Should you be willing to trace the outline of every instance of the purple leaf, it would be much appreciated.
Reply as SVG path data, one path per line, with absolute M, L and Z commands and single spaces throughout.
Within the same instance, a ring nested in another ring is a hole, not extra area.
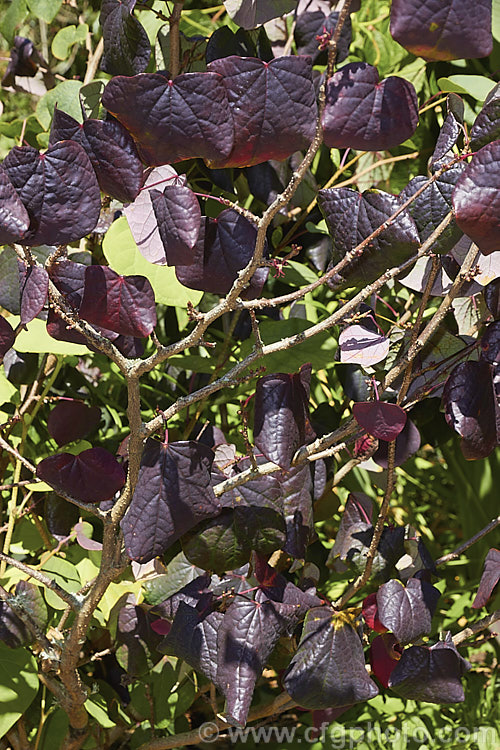
M 456 143 L 461 132 L 464 132 L 464 103 L 462 98 L 453 92 L 447 95 L 447 115 L 441 128 L 431 160 L 431 167 L 438 166 L 443 161 L 447 155 L 451 156 L 451 150 Z
M 470 460 L 487 457 L 498 444 L 500 433 L 500 408 L 496 401 L 492 377 L 492 366 L 486 361 L 459 363 L 451 372 L 444 388 L 443 403 L 446 422 L 462 437 L 461 448 L 466 459 Z
M 421 442 L 420 432 L 411 420 L 407 419 L 404 428 L 399 434 L 396 439 L 395 466 L 400 466 L 419 449 Z M 372 458 L 378 465 L 385 469 L 388 465 L 388 443 L 384 441 L 380 441 L 377 449 Z
M 265 23 L 270 20 L 279 17 L 295 9 L 296 4 L 295 0 L 225 0 L 225 6 L 229 16 L 239 26 L 245 29 L 253 29 Z
M 476 118 L 470 132 L 470 146 L 472 150 L 476 151 L 491 142 L 500 138 L 500 84 L 497 84 L 489 93 L 482 109 Z
M 68 453 L 55 454 L 44 459 L 37 465 L 37 477 L 49 484 L 58 492 L 68 495 L 83 502 L 92 503 L 99 503 L 112 498 L 125 485 L 125 472 L 114 456 L 103 448 L 98 447 L 85 450 L 76 456 Z
M 387 356 L 390 346 L 390 341 L 383 334 L 375 333 L 358 324 L 349 326 L 342 331 L 339 338 L 340 361 L 357 364 L 366 367 L 376 364 L 382 361 Z
M 121 276 L 106 266 L 88 266 L 85 271 L 85 287 L 79 311 L 80 316 L 89 322 L 126 336 L 142 337 L 150 335 L 157 323 L 154 293 L 148 278 L 141 276 Z
M 152 614 L 173 622 L 181 601 L 195 608 L 201 613 L 205 611 L 212 603 L 213 593 L 209 589 L 211 581 L 211 577 L 210 573 L 204 573 L 188 583 L 173 595 L 156 605 L 150 610 Z
M 370 662 L 374 676 L 376 677 L 385 688 L 389 687 L 389 682 L 391 674 L 401 657 L 402 649 L 394 635 L 391 633 L 384 633 L 374 638 L 370 645 Z
M 302 466 L 292 467 L 287 471 L 278 472 L 277 478 L 280 483 L 283 496 L 282 501 L 286 527 L 286 540 L 283 550 L 293 557 L 304 560 L 307 546 L 312 539 L 314 526 L 312 496 L 313 485 L 310 466 L 307 464 Z
M 322 118 L 325 145 L 331 148 L 350 148 L 367 151 L 388 150 L 398 145 L 412 136 L 418 124 L 418 103 L 415 89 L 411 83 L 402 78 L 392 76 L 380 82 L 377 69 L 365 63 L 349 63 L 334 73 L 327 83 L 326 106 Z
M 460 679 L 465 672 L 470 669 L 470 665 L 459 653 L 453 644 L 451 637 L 448 632 L 446 641 L 440 641 L 431 647 L 413 646 L 404 650 L 399 661 L 391 673 L 389 680 L 389 686 L 404 698 L 441 704 L 464 702 L 464 694 Z
M 339 557 L 341 561 L 347 560 L 350 551 L 353 546 L 353 535 L 360 531 L 362 532 L 372 528 L 372 502 L 369 497 L 360 493 L 350 493 L 346 503 L 334 544 L 327 559 L 327 565 L 332 567 L 339 572 L 345 571 L 345 566 L 335 563 L 335 558 Z
M 131 559 L 146 562 L 163 553 L 183 534 L 203 520 L 217 515 L 220 511 L 220 504 L 216 499 L 211 487 L 210 474 L 213 457 L 211 449 L 199 443 L 188 441 L 166 444 L 149 439 L 143 454 L 138 481 L 131 504 L 121 524 L 124 536 L 127 553 Z
M 0 314 L 0 359 L 2 359 L 8 350 L 13 346 L 15 339 L 15 333 L 9 322 Z
M 197 257 L 196 246 L 200 230 L 201 212 L 197 198 L 188 187 L 167 185 L 162 192 L 155 189 L 148 191 L 150 196 L 161 240 L 163 245 L 165 261 L 167 265 L 175 266 L 177 265 L 188 266 L 202 259 Z
M 99 188 L 93 167 L 84 149 L 78 144 L 71 141 L 63 141 L 52 146 L 43 154 L 31 146 L 15 147 L 10 151 L 3 163 L 3 167 L 26 209 L 30 218 L 30 227 L 23 240 L 23 244 L 34 246 L 43 244 L 54 245 L 70 243 L 83 237 L 94 229 L 98 221 L 101 206 Z
M 379 612 L 377 602 L 377 593 L 375 592 L 366 597 L 363 601 L 362 606 L 362 612 L 363 618 L 368 627 L 378 633 L 385 633 L 389 629 L 384 625 L 383 625 L 379 618 Z
M 490 282 L 484 289 L 484 299 L 487 306 L 494 319 L 496 320 L 500 319 L 500 277 Z
M 44 506 L 43 516 L 50 534 L 59 541 L 70 536 L 72 529 L 78 521 L 80 514 L 79 509 L 74 505 L 54 493 L 48 493 Z
M 222 75 L 234 123 L 234 144 L 231 154 L 226 158 L 211 160 L 210 166 L 214 168 L 251 166 L 271 159 L 283 160 L 295 152 L 308 147 L 314 136 L 317 113 L 316 97 L 312 80 L 312 66 L 310 58 L 293 56 L 280 57 L 268 63 L 255 58 L 232 56 L 213 61 L 207 68 Z
M 262 590 L 257 590 L 254 601 L 237 596 L 226 611 L 218 632 L 218 656 L 217 683 L 224 694 L 226 699 L 224 712 L 230 724 L 245 725 L 252 698 L 255 684 L 286 625 L 286 616 L 293 616 L 297 605 L 272 601 Z
M 100 422 L 101 414 L 99 407 L 90 407 L 80 401 L 70 399 L 66 400 L 62 400 L 51 410 L 47 420 L 47 428 L 49 433 L 59 446 L 84 438 L 96 428 Z
M 477 593 L 472 606 L 473 608 L 478 609 L 485 606 L 500 578 L 500 550 L 493 548 L 489 550 L 486 558 L 484 568 Z
M 44 62 L 34 46 L 32 41 L 24 37 L 14 36 L 14 45 L 10 51 L 10 57 L 8 65 L 2 79 L 1 85 L 6 87 L 11 86 L 15 86 L 15 76 L 26 77 L 34 77 L 37 73 L 39 64 Z
M 433 614 L 441 593 L 431 584 L 416 578 L 410 578 L 405 587 L 400 581 L 393 579 L 382 585 L 377 592 L 378 617 L 381 623 L 394 634 L 400 643 L 404 645 L 422 636 L 431 632 L 431 623 Z
M 294 36 L 298 55 L 310 55 L 314 65 L 327 64 L 327 51 L 319 49 L 318 36 L 325 34 L 332 34 L 335 30 L 339 16 L 339 12 L 335 11 L 325 15 L 322 10 L 317 10 L 301 12 L 299 6 L 295 25 Z M 348 55 L 351 42 L 352 30 L 350 16 L 348 16 L 342 28 L 337 48 L 336 63 L 342 62 Z
M 158 650 L 163 653 L 175 656 L 182 659 L 197 671 L 205 675 L 209 681 L 218 686 L 217 677 L 217 639 L 225 616 L 222 612 L 212 611 L 202 613 L 185 601 L 180 601 L 177 608 L 172 626 L 168 633 L 159 645 Z
M 91 551 L 101 551 L 103 547 L 102 543 L 93 540 L 86 535 L 85 532 L 84 522 L 79 522 L 74 525 L 74 530 L 76 533 L 76 539 L 81 548 Z
M 261 27 L 256 34 L 240 28 L 235 33 L 227 26 L 222 26 L 214 31 L 210 36 L 206 45 L 205 58 L 207 64 L 214 60 L 235 55 L 243 57 L 255 57 L 266 61 L 271 61 L 274 57 L 270 43 L 265 28 Z
M 214 72 L 180 74 L 172 81 L 160 74 L 144 74 L 132 77 L 116 76 L 107 84 L 102 97 L 103 106 L 117 118 L 133 136 L 141 156 L 148 165 L 159 165 L 181 161 L 188 158 L 199 157 L 212 161 L 226 158 L 231 152 L 233 146 L 234 128 L 226 92 L 221 76 Z
M 316 709 L 349 705 L 368 700 L 378 695 L 378 689 L 366 672 L 363 647 L 353 621 L 349 623 L 343 613 L 336 613 L 325 607 L 311 609 L 307 615 L 298 649 L 284 675 L 283 682 L 285 689 L 296 702 L 305 708 Z
M 48 272 L 42 267 L 38 265 L 28 265 L 19 259 L 18 264 L 20 279 L 20 289 L 21 299 L 20 322 L 26 324 L 35 318 L 42 310 L 47 299 L 49 280 Z
M 125 75 L 132 76 L 145 71 L 149 63 L 151 48 L 146 31 L 136 18 L 132 15 L 137 0 L 103 0 L 99 20 L 102 30 L 104 45 L 104 53 L 101 63 L 101 68 L 104 72 L 114 75 Z
M 335 260 L 342 258 L 367 237 L 384 222 L 401 206 L 397 197 L 374 189 L 361 194 L 349 188 L 319 190 L 318 200 L 320 208 L 326 220 L 327 226 L 333 242 Z M 420 238 L 415 224 L 408 211 L 404 211 L 377 237 L 364 249 L 362 255 L 351 260 L 340 273 L 348 285 L 373 282 L 392 265 L 398 265 L 416 252 L 420 244 Z
M 305 365 L 295 374 L 278 373 L 260 378 L 257 383 L 255 394 L 254 438 L 255 445 L 263 453 L 266 458 L 284 469 L 290 469 L 292 458 L 299 447 L 306 442 L 306 428 L 309 418 L 309 395 L 311 371 L 311 365 Z
M 452 198 L 456 221 L 461 230 L 467 234 L 478 246 L 482 253 L 486 255 L 500 249 L 500 140 L 496 140 L 480 149 L 474 156 L 462 175 L 456 183 Z
M 481 339 L 481 359 L 496 367 L 500 366 L 500 322 L 495 321 L 487 327 Z
M 472 4 L 467 0 L 428 0 L 424 3 L 420 0 L 393 0 L 391 7 L 391 17 L 390 32 L 395 40 L 413 54 L 428 60 L 447 60 L 484 57 L 490 54 L 493 42 L 491 32 L 491 0 L 477 0 Z
M 88 119 L 81 124 L 56 107 L 51 128 L 50 143 L 70 139 L 81 145 L 87 153 L 94 168 L 100 188 L 104 193 L 125 203 L 134 200 L 138 194 L 143 180 L 143 167 L 133 140 L 127 130 L 116 120 L 103 121 L 95 119 Z
M 30 221 L 28 214 L 25 208 L 4 169 L 0 168 L 0 244 L 9 244 L 18 242 L 22 242 L 25 235 L 29 227 Z
M 203 253 L 203 262 L 192 265 L 176 267 L 176 276 L 183 285 L 189 288 L 221 295 L 228 293 L 237 277 L 239 271 L 246 267 L 253 256 L 258 228 L 247 219 L 232 209 L 225 209 L 214 219 L 203 216 L 195 254 Z M 251 299 L 260 296 L 268 274 L 268 268 L 259 268 L 254 274 L 247 288 L 242 292 L 241 297 Z
M 404 428 L 407 418 L 406 412 L 398 405 L 380 401 L 375 401 L 371 402 L 358 402 L 353 405 L 353 414 L 358 424 L 362 427 L 372 436 L 388 442 L 395 440 Z
M 452 208 L 452 194 L 455 186 L 464 169 L 464 164 L 458 164 L 447 171 L 425 189 L 413 202 L 407 209 L 415 222 L 422 242 L 426 240 L 446 216 Z M 452 221 L 433 244 L 432 251 L 436 253 L 445 253 L 450 251 L 462 236 L 462 230 L 457 227 L 456 222 Z M 404 202 L 428 181 L 427 177 L 421 175 L 412 179 L 400 194 L 400 201 Z

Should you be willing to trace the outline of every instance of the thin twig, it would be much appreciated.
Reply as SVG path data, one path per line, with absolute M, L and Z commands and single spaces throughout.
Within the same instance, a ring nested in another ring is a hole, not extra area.
M 43 584 L 47 588 L 54 592 L 58 596 L 76 612 L 81 608 L 81 602 L 74 595 L 66 591 L 53 580 L 39 571 L 30 567 L 19 561 L 1 552 L 0 553 L 0 560 L 14 567 Z
M 481 530 L 472 537 L 460 545 L 453 551 L 437 559 L 435 564 L 438 566 L 459 558 L 463 553 L 466 550 L 489 533 L 500 525 L 500 516 L 495 518 Z
M 452 637 L 454 645 L 457 646 L 467 639 L 480 632 L 490 627 L 494 623 L 500 619 L 500 608 L 471 626 L 467 627 Z

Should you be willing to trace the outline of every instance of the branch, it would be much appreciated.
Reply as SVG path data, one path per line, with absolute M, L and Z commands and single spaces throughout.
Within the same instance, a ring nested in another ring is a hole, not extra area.
M 452 552 L 449 553 L 437 559 L 435 564 L 438 566 L 459 558 L 463 552 L 469 548 L 474 544 L 500 525 L 500 515 L 494 519 L 481 530 L 468 540 L 464 542 Z
M 453 636 L 452 639 L 455 646 L 459 645 L 464 641 L 474 635 L 490 627 L 494 623 L 500 619 L 500 609 L 499 609 L 470 626 L 469 626 Z
M 47 588 L 53 591 L 56 595 L 73 609 L 73 611 L 78 612 L 82 605 L 81 601 L 71 593 L 67 592 L 52 579 L 46 576 L 39 571 L 28 566 L 23 563 L 0 552 L 0 560 L 9 564 L 43 584 Z

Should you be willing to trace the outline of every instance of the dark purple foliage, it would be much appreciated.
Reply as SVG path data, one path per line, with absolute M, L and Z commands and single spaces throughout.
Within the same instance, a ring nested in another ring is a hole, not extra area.
M 489 55 L 492 49 L 491 18 L 492 9 L 491 0 L 475 0 L 474 4 L 466 0 L 425 0 L 393 0 L 391 7 L 391 21 L 390 30 L 393 37 L 400 44 L 415 55 L 420 56 L 427 60 L 447 60 L 483 57 Z
M 500 138 L 500 84 L 498 84 L 489 92 L 482 109 L 476 118 L 470 132 L 471 148 L 476 151 L 492 141 Z
M 44 459 L 37 465 L 37 477 L 52 486 L 55 491 L 86 503 L 99 503 L 112 498 L 123 486 L 125 482 L 125 472 L 114 456 L 103 448 L 96 447 L 84 451 L 76 456 L 68 453 L 55 454 Z
M 10 51 L 10 57 L 8 65 L 2 79 L 2 86 L 6 87 L 15 85 L 15 76 L 26 77 L 34 77 L 37 73 L 39 64 L 43 63 L 43 59 L 34 46 L 32 41 L 24 37 L 14 36 L 14 45 Z
M 339 260 L 360 243 L 384 222 L 401 206 L 397 197 L 374 189 L 361 194 L 349 188 L 335 188 L 318 191 L 318 203 L 326 221 L 329 232 L 333 240 L 334 260 Z M 399 264 L 416 252 L 420 243 L 420 238 L 415 224 L 408 211 L 404 211 L 377 237 L 364 248 L 362 255 L 351 259 L 340 272 L 344 280 L 344 285 L 353 285 L 372 282 L 391 266 Z
M 487 327 L 481 339 L 481 359 L 487 362 L 497 368 L 500 364 L 500 322 L 495 321 Z
M 317 112 L 316 99 L 312 78 L 312 67 L 310 58 L 293 56 L 280 57 L 268 63 L 255 58 L 232 56 L 213 61 L 208 67 L 212 71 L 221 74 L 228 98 L 234 125 L 234 145 L 230 155 L 226 158 L 209 160 L 212 167 L 249 166 L 272 159 L 281 160 L 308 146 L 314 135 Z
M 166 444 L 149 438 L 142 457 L 138 481 L 131 504 L 121 524 L 127 552 L 130 558 L 144 563 L 163 553 L 181 536 L 202 520 L 216 516 L 220 510 L 220 504 L 213 493 L 210 480 L 210 471 L 213 460 L 213 451 L 201 443 L 186 441 Z
M 464 131 L 464 103 L 461 97 L 454 93 L 450 93 L 447 97 L 447 115 L 441 128 L 431 160 L 431 166 L 434 167 L 439 165 L 444 162 L 446 157 L 450 158 L 452 155 L 451 150 L 458 140 L 460 133 Z
M 446 422 L 462 437 L 461 448 L 465 458 L 469 460 L 483 458 L 489 455 L 499 443 L 500 429 L 500 409 L 495 396 L 492 374 L 492 366 L 486 361 L 470 361 L 460 363 L 452 370 L 444 388 L 443 401 Z
M 176 267 L 176 276 L 183 285 L 189 288 L 224 295 L 228 293 L 237 277 L 239 271 L 243 269 L 253 257 L 257 232 L 256 226 L 233 209 L 225 209 L 214 219 L 203 216 L 198 241 L 195 252 L 203 255 L 203 262 L 198 262 L 193 265 Z M 268 275 L 268 268 L 259 268 L 254 274 L 247 288 L 241 296 L 245 298 L 259 297 Z
M 104 327 L 124 336 L 143 337 L 151 334 L 156 324 L 156 313 L 154 293 L 149 280 L 142 276 L 122 276 L 105 266 L 90 266 L 85 269 L 85 285 L 79 311 L 81 317 L 91 323 Z
M 313 65 L 326 64 L 327 58 L 327 51 L 319 49 L 319 41 L 317 37 L 324 35 L 332 34 L 335 30 L 339 16 L 338 10 L 333 12 L 326 16 L 322 10 L 317 10 L 301 12 L 299 7 L 294 32 L 294 37 L 298 55 L 311 55 Z M 348 56 L 351 42 L 352 29 L 349 15 L 342 28 L 337 48 L 336 63 L 342 62 Z
M 458 164 L 448 170 L 424 190 L 410 205 L 407 209 L 415 222 L 423 243 L 452 209 L 452 194 L 455 186 L 464 169 L 464 164 Z M 453 220 L 441 234 L 433 244 L 432 251 L 436 253 L 446 253 L 450 251 L 462 236 L 462 231 Z M 400 199 L 403 203 L 428 181 L 427 177 L 421 175 L 412 179 L 400 194 Z
M 0 641 L 4 642 L 9 648 L 17 648 L 28 645 L 34 640 L 33 632 L 26 626 L 25 618 L 21 618 L 7 602 L 2 600 L 0 604 Z M 28 581 L 19 581 L 16 585 L 14 594 L 12 598 L 15 603 L 19 604 L 35 626 L 42 630 L 46 627 L 48 618 L 47 609 L 43 596 L 38 586 Z
M 47 299 L 49 281 L 49 277 L 47 271 L 39 265 L 28 265 L 22 261 L 18 261 L 18 265 L 20 278 L 20 290 L 21 298 L 20 321 L 22 324 L 26 324 L 36 317 L 42 310 Z
M 46 498 L 43 512 L 43 516 L 50 534 L 59 541 L 68 537 L 80 517 L 80 511 L 76 506 L 66 501 L 55 493 L 49 493 Z
M 322 119 L 325 144 L 331 148 L 353 148 L 358 150 L 375 151 L 391 149 L 412 136 L 418 124 L 418 103 L 415 89 L 411 83 L 402 78 L 392 76 L 380 82 L 377 69 L 365 63 L 349 63 L 336 72 L 328 81 L 326 106 Z
M 93 167 L 84 149 L 78 144 L 71 141 L 63 141 L 52 146 L 43 154 L 31 146 L 15 147 L 9 152 L 2 165 L 26 209 L 30 219 L 30 229 L 25 233 L 23 244 L 34 246 L 43 244 L 54 245 L 70 243 L 83 237 L 94 229 L 98 220 L 101 206 L 99 188 Z
M 373 639 L 370 645 L 370 662 L 374 676 L 376 677 L 385 688 L 389 687 L 389 682 L 391 674 L 401 657 L 402 649 L 393 633 L 383 633 Z
M 328 557 L 327 564 L 331 565 L 337 569 L 337 565 L 334 561 L 338 557 L 343 561 L 347 560 L 349 552 L 353 546 L 353 536 L 359 532 L 365 532 L 372 527 L 372 500 L 367 496 L 360 493 L 351 493 L 348 497 L 338 530 L 335 538 L 335 542 Z M 340 570 L 345 570 L 345 566 L 340 566 Z
M 99 19 L 102 29 L 104 44 L 104 53 L 101 63 L 101 69 L 107 73 L 114 75 L 124 75 L 131 76 L 144 72 L 148 65 L 151 52 L 151 48 L 146 31 L 132 14 L 137 0 L 103 0 Z
M 456 183 L 452 198 L 456 221 L 461 230 L 467 234 L 478 246 L 483 254 L 489 254 L 500 249 L 500 139 L 483 147 L 473 156 L 472 160 Z
M 380 621 L 377 600 L 377 591 L 364 598 L 362 605 L 362 615 L 368 627 L 379 633 L 385 633 L 389 629 Z
M 306 464 L 300 466 L 292 467 L 288 470 L 277 473 L 277 478 L 280 484 L 283 497 L 282 501 L 286 527 L 286 540 L 283 550 L 293 557 L 300 559 L 305 559 L 306 549 L 314 534 L 313 505 L 313 484 L 310 465 Z
M 0 359 L 2 359 L 8 350 L 13 346 L 15 339 L 15 335 L 14 330 L 8 321 L 0 314 Z
M 431 622 L 440 594 L 439 590 L 425 581 L 410 577 L 405 587 L 400 581 L 393 579 L 382 585 L 377 592 L 377 599 L 378 617 L 381 623 L 396 636 L 399 642 L 403 645 L 415 640 L 423 635 L 431 633 Z
M 212 161 L 226 158 L 232 151 L 234 135 L 233 121 L 222 77 L 214 72 L 188 73 L 177 76 L 173 81 L 158 73 L 140 75 L 131 77 L 117 76 L 111 79 L 103 94 L 102 103 L 127 129 L 133 137 L 143 160 L 150 165 L 159 165 L 181 161 L 188 158 L 199 157 Z
M 390 675 L 389 686 L 401 696 L 408 699 L 442 704 L 464 702 L 464 694 L 460 679 L 466 671 L 470 669 L 470 665 L 457 651 L 448 633 L 446 641 L 441 641 L 430 647 L 420 646 L 413 646 L 404 650 L 398 663 Z
M 421 438 L 419 430 L 411 420 L 408 418 L 403 429 L 396 438 L 395 466 L 400 466 L 419 449 L 421 442 Z M 373 459 L 377 464 L 385 469 L 388 464 L 388 442 L 381 440 L 377 449 L 373 455 Z
M 211 581 L 211 577 L 210 573 L 204 573 L 188 583 L 173 595 L 156 605 L 150 610 L 152 614 L 163 618 L 167 620 L 173 621 L 178 610 L 181 602 L 195 608 L 202 614 L 212 604 L 213 594 L 209 589 Z
M 206 48 L 205 57 L 207 64 L 214 60 L 235 55 L 243 57 L 256 57 L 262 60 L 269 61 L 274 58 L 270 43 L 264 27 L 259 28 L 257 35 L 251 31 L 240 28 L 234 33 L 228 26 L 224 26 L 217 29 L 213 32 L 208 40 Z
M 70 399 L 66 400 L 62 400 L 51 410 L 47 420 L 47 428 L 49 433 L 59 446 L 84 438 L 96 428 L 100 422 L 101 414 L 99 407 L 90 407 L 80 401 Z
M 0 244 L 8 244 L 22 241 L 29 227 L 30 221 L 28 214 L 16 191 L 11 183 L 7 174 L 1 167 L 0 170 Z
M 311 609 L 307 615 L 298 649 L 284 675 L 283 682 L 285 689 L 296 702 L 305 708 L 316 709 L 348 705 L 368 700 L 378 694 L 378 689 L 366 672 L 362 642 L 353 624 L 347 622 L 345 618 L 326 607 Z
M 486 558 L 484 568 L 477 593 L 472 606 L 473 608 L 478 609 L 485 606 L 500 578 L 500 550 L 493 548 L 489 550 Z
M 152 204 L 164 250 L 166 264 L 173 266 L 179 265 L 186 266 L 191 265 L 202 258 L 197 257 L 197 242 L 200 230 L 201 212 L 197 198 L 188 187 L 167 185 L 163 190 L 151 189 L 150 194 Z
M 372 436 L 389 442 L 395 440 L 402 431 L 406 423 L 407 417 L 406 412 L 398 405 L 380 401 L 374 401 L 372 402 L 358 402 L 353 405 L 353 414 L 358 424 L 362 427 Z
M 487 285 L 484 290 L 484 297 L 486 305 L 496 321 L 500 318 L 500 278 L 497 278 Z
M 85 150 L 94 168 L 100 188 L 105 194 L 124 202 L 132 202 L 139 193 L 143 179 L 143 167 L 133 140 L 127 130 L 116 120 L 103 121 L 95 119 L 89 119 L 80 124 L 69 115 L 56 108 L 51 127 L 50 144 L 63 140 L 72 140 L 80 144 Z

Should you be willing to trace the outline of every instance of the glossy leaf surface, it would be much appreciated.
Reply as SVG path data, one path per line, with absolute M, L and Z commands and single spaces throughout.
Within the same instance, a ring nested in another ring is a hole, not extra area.
M 428 60 L 450 60 L 464 58 L 484 57 L 490 54 L 492 47 L 491 24 L 491 0 L 477 0 L 472 4 L 465 0 L 424 0 L 393 0 L 391 7 L 391 21 L 390 30 L 393 38 L 409 51 Z
M 310 55 L 314 64 L 326 64 L 327 58 L 326 50 L 320 50 L 318 37 L 335 31 L 339 15 L 337 10 L 326 16 L 321 9 L 301 12 L 299 4 L 294 33 L 294 37 L 298 55 Z M 336 60 L 337 64 L 341 62 L 348 56 L 351 42 L 351 27 L 350 16 L 348 16 L 343 26 L 338 43 Z
M 381 440 L 390 441 L 395 440 L 404 428 L 407 418 L 406 412 L 399 405 L 378 401 L 372 402 L 361 402 L 353 404 L 353 414 L 358 424 L 366 430 L 371 435 Z
M 22 241 L 29 227 L 30 221 L 28 214 L 16 191 L 11 183 L 7 174 L 4 170 L 0 168 L 0 244 L 7 244 Z
M 163 553 L 183 534 L 202 520 L 217 515 L 221 508 L 213 493 L 210 482 L 210 470 L 213 459 L 213 452 L 204 445 L 191 441 L 186 441 L 168 444 L 149 439 L 143 454 L 138 481 L 130 507 L 121 523 L 127 552 L 130 558 L 144 563 Z
M 263 24 L 272 19 L 280 16 L 293 10 L 296 4 L 295 0 L 225 0 L 224 4 L 229 15 L 236 24 L 245 29 L 252 29 Z
M 14 330 L 10 324 L 7 319 L 0 315 L 0 358 L 3 358 L 6 353 L 14 344 L 15 338 Z
M 125 472 L 114 456 L 103 448 L 95 447 L 84 451 L 76 456 L 68 453 L 56 454 L 42 460 L 37 467 L 37 475 L 39 479 L 48 483 L 56 490 L 87 503 L 99 503 L 112 498 L 118 490 L 122 488 L 125 482 Z
M 374 151 L 391 149 L 412 136 L 418 124 L 418 102 L 414 86 L 405 79 L 393 76 L 380 81 L 377 69 L 365 63 L 349 63 L 334 73 L 327 83 L 327 100 L 322 122 L 325 144 L 331 148 L 352 148 L 365 151 Z
M 146 31 L 140 23 L 132 14 L 137 0 L 103 0 L 99 19 L 102 29 L 104 44 L 104 53 L 100 68 L 107 73 L 114 75 L 126 75 L 131 76 L 144 72 L 148 65 L 151 52 L 151 48 Z
M 411 419 L 407 418 L 404 428 L 396 437 L 395 466 L 400 466 L 409 458 L 416 453 L 421 444 L 421 437 L 419 431 Z M 388 462 L 388 442 L 381 440 L 377 449 L 373 455 L 373 461 L 383 468 L 387 468 Z
M 267 63 L 255 58 L 247 58 L 232 56 L 213 61 L 208 69 L 222 75 L 234 123 L 234 147 L 227 159 L 211 160 L 212 167 L 249 166 L 272 159 L 281 160 L 308 146 L 314 136 L 317 106 L 312 77 L 312 66 L 309 58 L 303 57 L 284 56 Z
M 474 151 L 478 150 L 489 143 L 500 138 L 500 84 L 497 84 L 488 95 L 482 109 L 477 116 L 470 131 L 471 147 Z
M 127 129 L 133 137 L 144 161 L 150 165 L 159 165 L 181 161 L 188 158 L 199 157 L 212 161 L 226 158 L 232 151 L 234 136 L 232 117 L 222 77 L 214 72 L 181 74 L 172 82 L 160 74 L 144 74 L 131 77 L 117 76 L 108 83 L 102 97 L 102 103 Z
M 400 581 L 393 579 L 382 585 L 377 592 L 377 599 L 378 617 L 383 625 L 395 635 L 399 642 L 403 645 L 415 640 L 423 635 L 431 633 L 431 620 L 441 593 L 431 584 L 416 578 L 410 578 L 405 587 Z
M 164 250 L 165 261 L 167 265 L 178 265 L 189 266 L 197 261 L 196 246 L 200 230 L 201 212 L 197 198 L 189 188 L 181 186 L 167 186 L 162 191 L 154 189 L 149 190 L 153 209 Z
M 97 223 L 101 207 L 99 188 L 92 165 L 84 149 L 78 144 L 69 141 L 65 141 L 51 146 L 45 153 L 41 154 L 31 146 L 16 147 L 11 150 L 3 162 L 3 167 L 26 209 L 30 219 L 30 229 L 24 234 L 23 245 L 57 245 L 72 242 L 81 238 L 93 230 Z
M 28 323 L 40 313 L 44 306 L 47 298 L 49 279 L 47 272 L 44 268 L 38 265 L 28 265 L 22 261 L 18 262 L 20 278 L 20 290 L 21 298 L 20 321 L 23 324 Z
M 500 140 L 496 140 L 480 149 L 478 153 L 473 156 L 472 160 L 456 183 L 452 198 L 456 221 L 461 230 L 467 234 L 478 246 L 483 254 L 489 254 L 500 249 Z
M 500 550 L 493 548 L 488 551 L 485 562 L 483 571 L 476 596 L 472 605 L 473 608 L 478 609 L 485 606 L 500 578 Z

